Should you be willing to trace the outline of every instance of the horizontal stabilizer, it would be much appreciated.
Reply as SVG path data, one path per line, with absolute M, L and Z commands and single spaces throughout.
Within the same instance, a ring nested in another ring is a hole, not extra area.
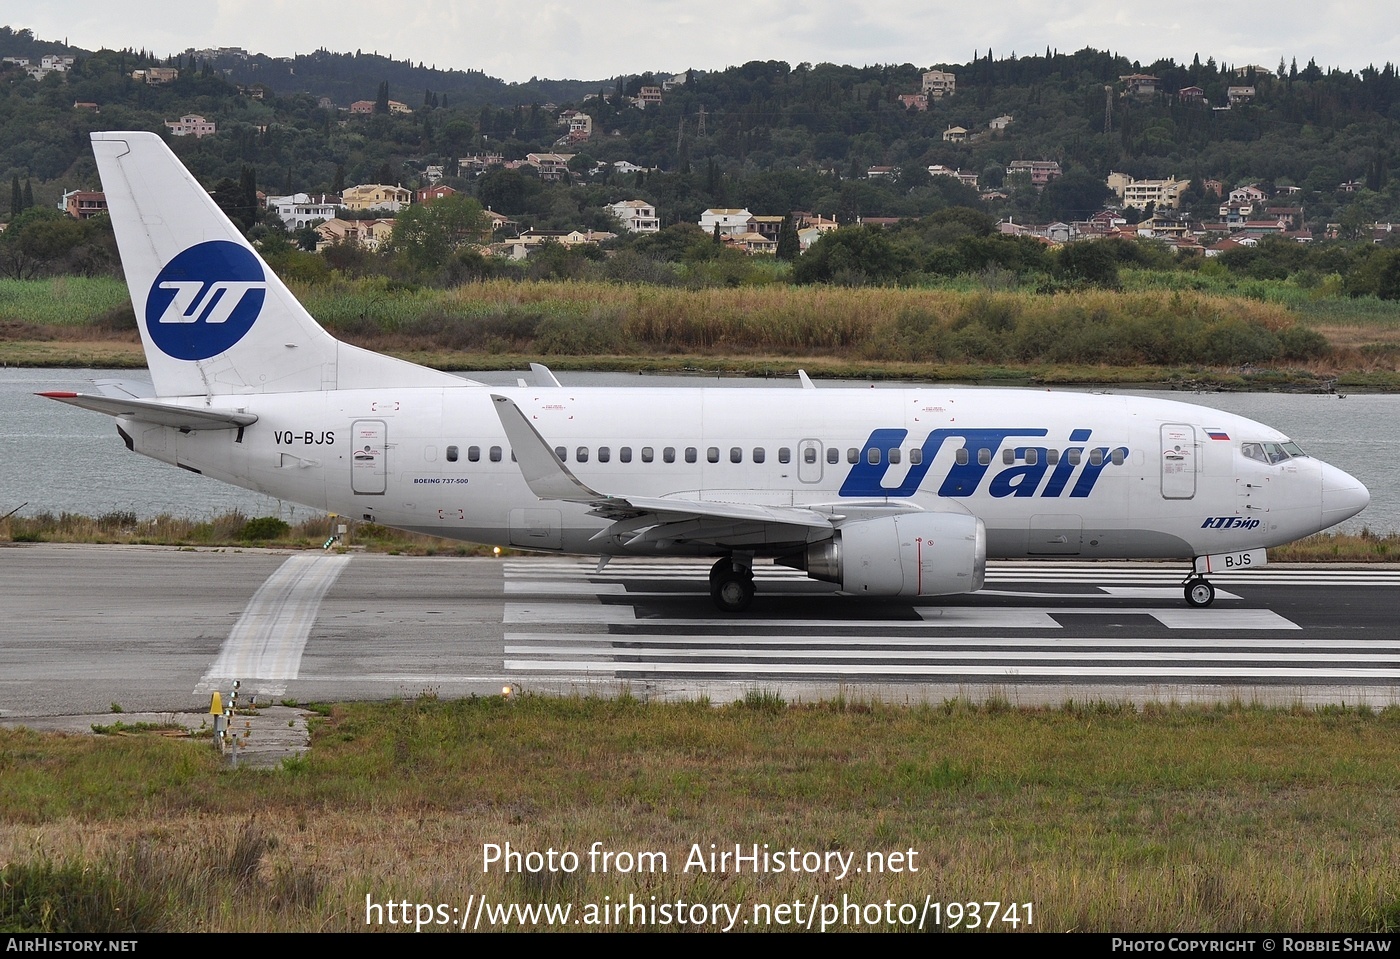
M 52 391 L 36 394 L 82 408 L 117 417 L 123 417 L 147 423 L 184 430 L 238 429 L 255 423 L 258 418 L 255 414 L 205 408 L 194 408 L 148 399 L 92 395 L 66 391 Z

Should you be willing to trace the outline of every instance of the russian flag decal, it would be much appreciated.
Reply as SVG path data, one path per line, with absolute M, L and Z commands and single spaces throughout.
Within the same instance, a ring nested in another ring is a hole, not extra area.
M 1206 429 L 1205 432 L 1210 439 L 1220 441 L 1229 441 L 1230 437 L 1226 432 L 1219 430 L 1214 430 Z

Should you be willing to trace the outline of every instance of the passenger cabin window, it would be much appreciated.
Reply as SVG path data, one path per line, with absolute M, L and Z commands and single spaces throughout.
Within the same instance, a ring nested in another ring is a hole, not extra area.
M 576 461 L 581 463 L 589 461 L 589 452 L 588 448 L 584 446 L 581 446 L 576 449 Z
M 500 462 L 502 459 L 502 448 L 498 446 L 492 446 L 489 451 L 489 458 L 491 462 Z
M 978 464 L 982 466 L 988 466 L 991 462 L 991 450 L 987 448 L 979 448 L 977 456 Z
M 730 462 L 737 464 L 742 463 L 743 459 L 743 452 L 741 448 L 737 447 L 733 447 L 730 451 Z
M 1058 464 L 1059 456 L 1059 450 L 1051 449 L 1047 451 L 1046 461 L 1047 460 L 1047 465 L 1054 466 Z
M 755 447 L 752 451 L 752 456 L 753 462 L 761 464 L 765 462 L 766 456 L 765 449 L 762 447 Z
M 817 449 L 812 447 L 808 447 L 803 450 L 803 458 L 805 463 L 810 464 L 814 464 L 818 462 Z
M 1014 463 L 1015 459 L 1015 451 L 1009 448 L 1003 451 L 1002 459 L 1004 465 L 1010 465 Z
M 848 464 L 855 464 L 859 462 L 859 449 L 852 447 L 847 450 L 846 456 Z
M 871 447 L 867 452 L 867 462 L 871 465 L 878 465 L 881 461 L 881 452 L 879 449 Z
M 1104 450 L 1100 448 L 1096 448 L 1090 452 L 1089 461 L 1091 465 L 1096 467 L 1102 465 L 1104 460 Z
M 632 460 L 632 448 L 624 446 L 619 451 L 619 460 L 624 463 L 630 463 Z
M 698 459 L 698 450 L 694 447 L 687 447 L 685 451 L 685 463 L 696 463 Z
M 957 450 L 955 454 L 955 461 L 957 465 L 962 466 L 968 465 L 970 458 L 969 450 L 965 447 Z
M 1114 465 L 1122 465 L 1125 461 L 1125 450 L 1122 448 L 1115 448 L 1111 454 L 1111 460 Z
M 909 455 L 909 461 L 911 465 L 920 465 L 922 461 L 922 448 L 917 447 L 910 450 Z
M 899 464 L 901 461 L 901 450 L 898 448 L 891 448 L 888 452 L 888 460 L 890 464 Z
M 566 447 L 560 446 L 561 447 L 556 447 L 554 451 L 556 455 L 561 462 L 568 462 L 568 452 Z
M 1029 465 L 1036 465 L 1038 462 L 1038 450 L 1034 448 L 1025 449 L 1024 458 L 1025 463 Z
M 710 463 L 715 463 L 719 462 L 720 456 L 719 448 L 715 447 L 709 447 L 707 450 L 707 461 Z
M 654 449 L 650 446 L 641 448 L 641 461 L 644 463 L 651 463 L 654 459 Z
M 459 448 L 455 445 L 449 445 L 446 449 L 446 459 L 450 462 L 457 462 L 459 457 Z
M 611 452 L 610 448 L 605 446 L 598 449 L 598 462 L 609 462 L 611 458 Z
M 663 453 L 663 459 L 665 463 L 674 463 L 676 455 L 674 447 L 665 447 Z
M 1073 466 L 1077 466 L 1081 463 L 1082 457 L 1082 451 L 1077 448 L 1071 448 L 1067 453 L 1069 462 Z
M 789 464 L 791 457 L 791 453 L 790 448 L 785 447 L 781 447 L 778 454 L 779 462 L 782 464 Z

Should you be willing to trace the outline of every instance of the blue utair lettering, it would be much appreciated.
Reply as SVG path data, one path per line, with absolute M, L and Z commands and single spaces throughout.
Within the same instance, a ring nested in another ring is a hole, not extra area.
M 220 354 L 241 340 L 256 321 L 265 302 L 267 285 L 261 263 L 248 249 L 225 239 L 190 246 L 165 264 L 153 282 L 146 299 L 145 327 L 155 345 L 165 354 L 183 360 L 202 360 Z
M 933 430 L 922 445 L 919 463 L 912 463 L 898 486 L 885 486 L 883 480 L 890 466 L 887 450 L 899 448 L 909 432 L 904 429 L 878 429 L 872 432 L 838 494 L 843 497 L 913 497 L 925 479 L 946 439 L 958 436 L 968 454 L 951 467 L 937 490 L 940 497 L 971 497 L 980 488 L 1004 442 L 1013 437 L 1045 437 L 1048 429 L 944 429 Z M 987 489 L 992 497 L 1061 497 L 1072 479 L 1076 479 L 1068 495 L 1072 498 L 1088 498 L 1105 468 L 1126 461 L 1127 447 L 1098 447 L 1086 458 L 1084 446 L 1073 446 L 1059 452 L 1052 471 L 1048 447 L 1014 446 L 1015 463 L 993 475 Z M 1071 442 L 1086 442 L 1092 431 L 1078 428 L 1071 433 Z

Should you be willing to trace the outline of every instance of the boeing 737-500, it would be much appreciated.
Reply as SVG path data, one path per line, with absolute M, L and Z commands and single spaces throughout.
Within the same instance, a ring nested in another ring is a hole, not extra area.
M 754 561 L 772 560 L 858 596 L 935 597 L 979 590 L 988 556 L 1182 559 L 1185 602 L 1200 607 L 1213 601 L 1212 571 L 1264 565 L 1266 549 L 1320 531 L 1357 514 L 1369 501 L 1368 489 L 1347 473 L 1307 455 L 1290 438 L 1261 423 L 1199 406 L 1128 396 L 916 386 L 901 389 L 795 388 L 581 388 L 564 386 L 538 365 L 531 385 L 497 388 L 341 343 L 319 326 L 157 135 L 145 131 L 91 135 L 155 393 L 109 382 L 94 394 L 55 391 L 45 396 L 114 416 L 128 449 L 219 480 L 364 521 L 455 539 L 587 556 L 713 556 L 709 590 L 717 607 L 736 613 L 752 604 Z

